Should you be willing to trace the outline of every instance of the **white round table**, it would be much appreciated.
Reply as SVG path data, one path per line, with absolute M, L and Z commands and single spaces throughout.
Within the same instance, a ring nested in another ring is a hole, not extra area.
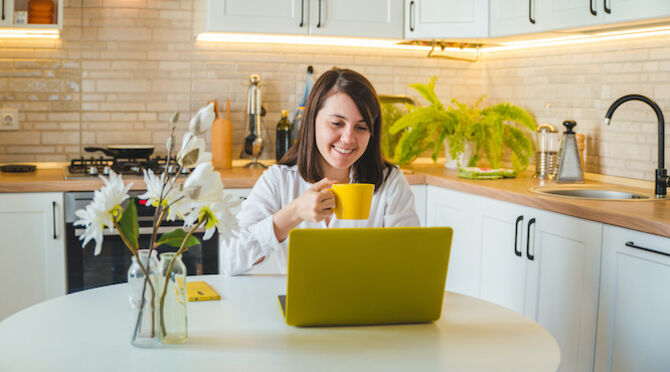
M 127 285 L 121 284 L 81 292 L 57 298 L 38 304 L 13 315 L 0 323 L 0 371 L 257 371 L 372 370 L 425 371 L 443 370 L 458 371 L 554 371 L 559 367 L 560 355 L 557 343 L 545 329 L 522 315 L 496 305 L 467 296 L 447 292 L 441 319 L 436 323 L 376 326 L 298 328 L 285 325 L 276 295 L 285 293 L 286 280 L 284 276 L 255 275 L 234 277 L 212 276 L 194 277 L 189 280 L 205 280 L 221 294 L 221 301 L 193 302 L 188 304 L 189 337 L 186 343 L 178 345 L 161 345 L 152 349 L 134 348 L 129 341 L 131 321 Z

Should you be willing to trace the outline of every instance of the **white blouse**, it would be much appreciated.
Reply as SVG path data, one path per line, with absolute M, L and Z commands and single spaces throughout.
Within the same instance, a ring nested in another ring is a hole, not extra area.
M 312 186 L 300 176 L 296 166 L 273 165 L 260 176 L 247 198 L 241 205 L 241 211 L 236 215 L 240 228 L 237 237 L 230 239 L 228 243 L 220 242 L 220 267 L 225 275 L 235 275 L 243 273 L 251 269 L 254 262 L 265 256 L 267 260 L 272 254 L 277 255 L 283 273 L 285 273 L 288 251 L 288 238 L 282 242 L 278 241 L 274 232 L 272 216 Z M 369 218 L 365 220 L 338 220 L 333 214 L 328 225 L 325 221 L 317 222 L 304 221 L 295 228 L 325 228 L 421 226 L 414 204 L 414 196 L 402 172 L 394 167 L 389 176 L 379 189 L 373 195 Z

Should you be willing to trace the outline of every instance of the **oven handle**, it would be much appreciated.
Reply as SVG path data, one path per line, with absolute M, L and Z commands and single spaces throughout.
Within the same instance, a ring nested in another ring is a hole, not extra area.
M 151 235 L 153 232 L 153 227 L 139 227 L 139 235 Z M 158 232 L 159 234 L 170 232 L 174 230 L 177 226 L 166 226 L 164 227 L 159 227 Z M 116 229 L 112 230 L 108 229 L 103 229 L 103 235 L 108 236 L 118 236 L 120 235 Z M 76 237 L 80 236 L 84 234 L 85 230 L 84 228 L 75 228 L 74 231 Z M 207 229 L 205 227 L 201 227 L 195 231 L 198 232 L 203 232 Z

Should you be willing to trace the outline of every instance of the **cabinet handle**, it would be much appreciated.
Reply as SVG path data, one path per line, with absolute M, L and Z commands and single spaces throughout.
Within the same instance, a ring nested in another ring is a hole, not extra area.
M 413 1 L 410 2 L 409 11 L 409 24 L 410 22 L 409 28 L 412 33 L 414 30 L 414 12 L 415 2 Z
M 57 232 L 56 213 L 56 204 L 58 204 L 54 201 L 52 201 L 52 213 L 53 233 L 53 238 L 54 240 L 57 239 Z
M 597 11 L 594 7 L 594 0 L 590 0 L 590 13 L 594 16 L 598 15 L 597 14 Z
M 522 254 L 521 249 L 517 249 L 518 247 L 518 237 L 519 223 L 523 221 L 523 216 L 518 216 L 516 220 L 515 227 L 515 232 L 514 251 L 515 255 L 522 258 Z
M 533 17 L 532 10 L 532 6 L 533 0 L 529 0 L 529 12 L 528 14 L 530 23 L 535 24 L 535 19 Z
M 646 251 L 657 254 L 665 255 L 666 256 L 670 256 L 670 253 L 668 253 L 657 251 L 652 249 L 639 246 L 635 245 L 633 241 L 629 241 L 624 244 L 629 247 L 638 249 Z
M 299 26 L 299 27 L 303 27 L 304 25 L 304 0 L 301 0 L 301 20 Z
M 527 229 L 527 248 L 526 255 L 529 260 L 533 261 L 534 259 L 534 255 L 530 254 L 530 244 L 531 240 L 530 237 L 531 225 L 535 223 L 537 219 L 533 218 L 532 217 L 529 221 Z
M 2 20 L 5 20 L 5 0 L 2 0 Z
M 316 27 L 319 28 L 321 27 L 321 14 L 322 0 L 318 0 L 318 22 Z
M 605 0 L 603 2 L 604 9 L 606 13 L 611 14 L 611 8 L 608 7 L 608 2 L 609 1 Z

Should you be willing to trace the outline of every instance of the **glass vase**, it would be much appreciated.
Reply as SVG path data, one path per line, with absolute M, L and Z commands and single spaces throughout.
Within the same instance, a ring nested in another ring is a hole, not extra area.
M 134 255 L 128 271 L 129 298 L 131 309 L 130 327 L 131 333 L 131 344 L 135 346 L 144 348 L 156 346 L 160 341 L 157 314 L 157 302 L 158 298 L 157 294 L 158 274 L 158 264 L 155 251 L 153 250 L 150 258 L 148 249 L 142 249 L 138 251 L 139 261 Z M 140 267 L 140 261 L 144 269 Z
M 187 311 L 186 280 L 187 272 L 186 267 L 182 261 L 181 254 L 177 255 L 171 252 L 167 252 L 160 255 L 160 280 L 159 325 L 161 342 L 166 343 L 181 343 L 186 341 L 188 335 L 187 328 Z

